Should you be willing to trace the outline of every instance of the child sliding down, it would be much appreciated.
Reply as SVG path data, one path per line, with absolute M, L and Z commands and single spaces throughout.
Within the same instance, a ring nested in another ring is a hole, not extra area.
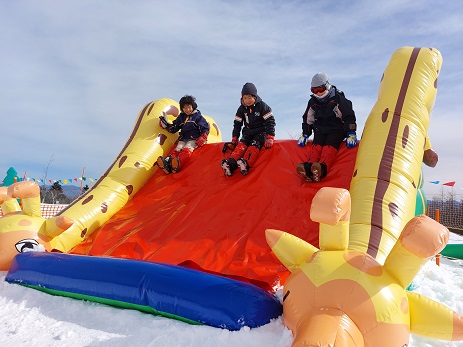
M 198 109 L 194 96 L 186 95 L 179 101 L 181 112 L 172 124 L 168 122 L 166 113 L 160 116 L 160 126 L 171 133 L 175 133 L 180 130 L 178 143 L 172 154 L 166 157 L 161 156 L 157 159 L 156 163 L 160 169 L 162 169 L 165 174 L 176 173 L 183 167 L 195 149 L 206 144 L 210 128 L 209 124 Z

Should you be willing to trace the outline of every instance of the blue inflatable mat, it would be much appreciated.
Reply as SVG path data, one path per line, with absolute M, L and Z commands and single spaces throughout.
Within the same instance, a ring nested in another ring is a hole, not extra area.
M 245 326 L 252 328 L 266 324 L 282 314 L 282 306 L 276 297 L 260 288 L 251 284 L 174 265 L 127 259 L 88 256 L 41 252 L 30 252 L 17 254 L 6 277 L 6 281 L 26 286 L 52 294 L 99 302 L 115 306 L 134 309 L 184 321 L 194 324 L 202 324 L 232 330 L 238 330 Z

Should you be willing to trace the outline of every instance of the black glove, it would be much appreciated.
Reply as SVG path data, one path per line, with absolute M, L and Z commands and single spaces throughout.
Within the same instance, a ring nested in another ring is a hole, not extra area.
M 231 142 L 225 142 L 223 147 L 222 149 L 222 153 L 226 153 L 227 151 L 228 150 L 233 151 L 235 149 L 236 145 L 235 143 Z

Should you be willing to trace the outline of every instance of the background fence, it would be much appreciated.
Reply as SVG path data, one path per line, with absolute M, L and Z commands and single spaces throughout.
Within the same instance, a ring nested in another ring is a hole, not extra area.
M 43 217 L 47 219 L 51 217 L 52 217 L 58 213 L 63 209 L 69 205 L 65 204 L 48 204 L 42 203 L 41 206 L 41 212 Z M 3 213 L 0 206 L 0 217 L 2 217 Z

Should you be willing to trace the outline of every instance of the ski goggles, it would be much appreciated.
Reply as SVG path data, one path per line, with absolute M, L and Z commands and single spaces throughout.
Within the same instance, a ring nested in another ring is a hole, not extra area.
M 312 87 L 311 90 L 312 93 L 315 94 L 324 92 L 327 88 L 326 89 L 326 84 L 321 86 L 316 87 Z

